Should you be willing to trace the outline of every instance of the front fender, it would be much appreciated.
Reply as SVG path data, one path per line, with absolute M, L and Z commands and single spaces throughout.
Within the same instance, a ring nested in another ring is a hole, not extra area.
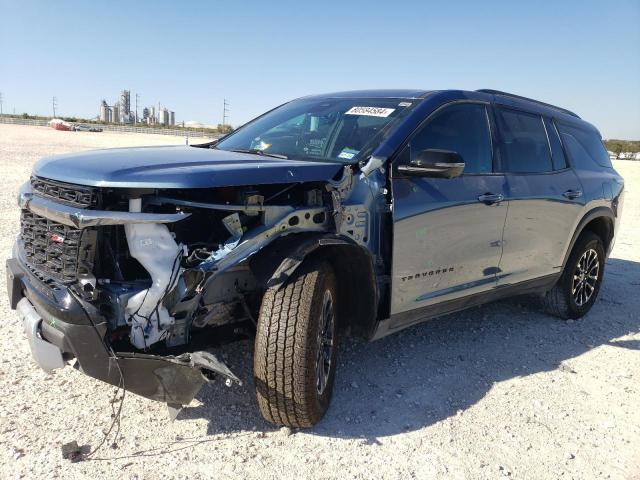
M 325 234 L 321 235 L 313 235 L 289 238 L 290 242 L 286 245 L 281 244 L 277 246 L 279 255 L 271 258 L 274 268 L 271 274 L 266 280 L 264 284 L 266 288 L 280 288 L 291 276 L 310 254 L 322 247 L 343 245 L 346 246 L 358 246 L 355 242 L 345 237 L 333 234 Z
M 323 234 L 319 235 L 297 235 L 284 238 L 254 258 L 251 267 L 258 281 L 268 289 L 280 289 L 304 262 L 312 256 L 317 259 L 323 254 L 332 266 L 336 274 L 340 295 L 348 301 L 340 302 L 343 307 L 342 316 L 345 320 L 345 329 L 365 339 L 370 339 L 377 325 L 380 299 L 380 288 L 374 267 L 374 260 L 370 251 L 348 238 L 334 234 Z

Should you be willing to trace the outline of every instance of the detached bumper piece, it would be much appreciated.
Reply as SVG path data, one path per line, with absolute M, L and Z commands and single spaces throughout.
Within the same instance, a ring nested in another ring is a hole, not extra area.
M 27 298 L 22 298 L 17 305 L 17 312 L 19 317 L 22 321 L 25 333 L 28 339 L 32 355 L 37 364 L 44 370 L 49 373 L 55 369 L 63 368 L 65 365 L 61 350 L 56 346 L 43 339 L 41 335 L 40 326 L 42 319 L 38 314 Z
M 55 369 L 64 367 L 66 358 L 76 357 L 75 367 L 87 375 L 116 386 L 120 385 L 122 373 L 126 390 L 147 398 L 166 403 L 175 408 L 188 405 L 205 383 L 209 382 L 214 374 L 224 377 L 226 381 L 241 384 L 237 376 L 213 354 L 205 351 L 187 353 L 177 356 L 161 356 L 132 353 L 116 353 L 115 357 L 109 354 L 103 340 L 105 324 L 90 325 L 73 322 L 69 317 L 69 311 L 79 309 L 81 305 L 67 305 L 67 311 L 62 310 L 46 296 L 37 294 L 34 285 L 38 281 L 22 268 L 16 259 L 9 259 L 7 263 L 7 287 L 12 308 L 15 308 L 23 324 L 33 357 L 37 364 L 49 373 Z M 68 296 L 68 303 L 79 302 L 72 296 Z
M 125 389 L 144 397 L 174 406 L 188 405 L 205 383 L 209 382 L 212 373 L 221 375 L 231 382 L 241 384 L 240 380 L 231 372 L 229 368 L 214 355 L 208 352 L 200 351 L 181 355 L 176 357 L 162 357 L 150 355 L 117 353 L 117 362 L 124 376 Z M 119 376 L 108 382 L 117 385 Z M 116 360 L 110 357 L 111 363 Z

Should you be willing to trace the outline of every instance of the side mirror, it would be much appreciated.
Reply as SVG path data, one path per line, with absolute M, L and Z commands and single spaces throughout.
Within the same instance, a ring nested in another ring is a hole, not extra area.
M 451 151 L 432 149 L 420 151 L 408 164 L 399 165 L 397 170 L 409 176 L 436 177 L 443 178 L 453 178 L 462 174 L 465 164 L 463 159 L 459 153 Z

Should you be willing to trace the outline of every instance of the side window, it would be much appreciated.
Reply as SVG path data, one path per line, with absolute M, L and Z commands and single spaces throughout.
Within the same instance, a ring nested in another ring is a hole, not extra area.
M 562 140 L 573 163 L 576 168 L 591 170 L 598 170 L 602 167 L 612 168 L 611 161 L 607 152 L 597 131 L 584 129 L 572 126 L 562 123 L 558 123 L 558 129 L 561 135 Z
M 414 137 L 409 144 L 412 157 L 425 149 L 436 149 L 454 151 L 461 155 L 465 163 L 464 173 L 483 173 L 492 171 L 492 153 L 490 133 L 486 108 L 483 104 L 461 103 L 445 107 L 431 118 Z
M 557 130 L 553 122 L 545 117 L 544 122 L 552 153 L 552 161 L 554 170 L 561 170 L 567 167 L 567 163 L 565 157 Z
M 553 170 L 549 144 L 541 116 L 499 107 L 497 113 L 501 136 L 501 141 L 499 150 L 503 169 L 508 172 L 521 173 L 528 173 L 547 172 Z

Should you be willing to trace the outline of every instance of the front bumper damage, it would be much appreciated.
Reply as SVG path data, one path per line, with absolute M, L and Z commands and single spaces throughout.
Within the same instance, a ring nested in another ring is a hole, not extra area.
M 217 376 L 222 377 L 227 384 L 241 382 L 231 370 L 213 354 L 190 346 L 189 328 L 219 327 L 218 317 L 230 313 L 221 307 L 232 306 L 237 297 L 255 291 L 255 278 L 247 265 L 253 256 L 277 239 L 294 233 L 318 235 L 334 232 L 363 245 L 372 237 L 368 234 L 369 222 L 366 207 L 360 204 L 342 205 L 353 189 L 352 170 L 345 166 L 340 180 L 328 180 L 324 201 L 322 192 L 316 184 L 293 204 L 265 204 L 264 196 L 251 191 L 233 203 L 214 196 L 214 201 L 145 195 L 135 192 L 128 197 L 129 211 L 101 210 L 66 205 L 39 195 L 26 185 L 20 190 L 18 202 L 21 209 L 62 225 L 78 229 L 123 226 L 129 253 L 150 276 L 150 284 L 144 288 L 129 285 L 124 293 L 113 287 L 109 276 L 96 278 L 102 271 L 87 267 L 76 283 L 58 284 L 52 288 L 25 255 L 20 238 L 11 259 L 7 260 L 7 282 L 11 307 L 16 310 L 24 325 L 34 359 L 45 371 L 52 371 L 74 358 L 76 368 L 90 376 L 140 395 L 175 407 L 189 404 L 204 384 Z M 224 212 L 220 220 L 228 235 L 194 267 L 181 261 L 190 252 L 188 244 L 166 225 L 186 220 L 192 213 L 183 213 L 183 209 L 193 212 L 194 220 L 201 211 Z M 280 282 L 302 261 L 302 256 L 284 264 L 273 281 Z M 255 322 L 243 296 L 241 304 L 248 319 Z M 175 355 L 148 355 L 152 345 L 155 352 L 181 352 Z M 101 310 L 106 296 L 114 309 Z M 128 326 L 130 345 L 121 345 Z M 276 255 L 274 267 L 283 259 Z M 190 276 L 190 284 L 185 273 L 201 273 Z M 272 270 L 265 268 L 267 280 Z M 243 227 L 240 216 L 248 220 Z M 272 282 L 266 280 L 265 285 L 272 288 Z M 368 195 L 369 186 L 362 186 Z
M 7 286 L 12 309 L 16 309 L 25 329 L 34 360 L 47 372 L 65 366 L 64 359 L 77 359 L 75 366 L 85 374 L 116 386 L 123 384 L 126 390 L 147 398 L 175 406 L 188 405 L 204 384 L 210 381 L 214 373 L 230 382 L 241 383 L 231 370 L 212 353 L 204 351 L 183 354 L 178 356 L 161 356 L 132 353 L 111 353 L 104 342 L 105 323 L 92 324 L 82 310 L 91 313 L 92 306 L 75 297 L 67 288 L 52 295 L 39 285 L 38 280 L 15 258 L 7 260 Z

